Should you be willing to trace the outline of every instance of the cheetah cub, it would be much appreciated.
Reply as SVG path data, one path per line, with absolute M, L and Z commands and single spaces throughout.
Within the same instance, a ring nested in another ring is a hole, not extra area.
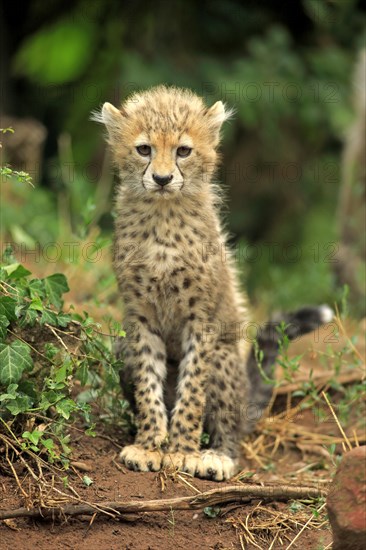
M 138 428 L 135 443 L 123 449 L 119 458 L 128 468 L 143 471 L 157 471 L 163 466 L 174 466 L 198 477 L 219 480 L 226 480 L 237 472 L 238 445 L 249 424 L 246 413 L 249 398 L 246 367 L 249 346 L 247 340 L 238 337 L 237 326 L 248 321 L 248 313 L 239 291 L 233 261 L 229 256 L 219 215 L 220 196 L 212 178 L 217 164 L 220 127 L 232 115 L 220 101 L 208 108 L 201 99 L 190 91 L 171 87 L 159 86 L 148 91 L 134 94 L 118 109 L 107 102 L 94 118 L 106 126 L 109 144 L 120 175 L 120 183 L 116 199 L 116 214 L 114 265 L 124 304 L 124 324 L 128 336 L 121 342 L 121 354 L 125 363 L 121 378 L 124 390 L 130 390 Z M 210 449 L 202 450 L 200 445 L 203 429 L 210 434 Z

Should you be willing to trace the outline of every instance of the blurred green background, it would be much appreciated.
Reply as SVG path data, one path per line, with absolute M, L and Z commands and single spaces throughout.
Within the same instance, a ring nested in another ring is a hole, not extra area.
M 352 80 L 358 53 L 365 41 L 366 1 L 357 0 L 250 0 L 172 1 L 58 0 L 34 0 L 23 7 L 9 1 L 1 6 L 3 44 L 2 127 L 12 126 L 16 133 L 4 136 L 3 161 L 31 173 L 36 188 L 16 182 L 2 182 L 2 239 L 30 247 L 58 243 L 49 255 L 59 263 L 78 263 L 82 259 L 79 253 L 71 257 L 65 243 L 93 241 L 99 249 L 108 249 L 113 225 L 112 200 L 116 179 L 111 175 L 100 126 L 89 121 L 90 112 L 107 100 L 117 105 L 131 92 L 162 83 L 188 87 L 204 97 L 209 105 L 220 98 L 236 109 L 236 117 L 224 127 L 223 165 L 218 176 L 227 193 L 226 220 L 245 285 L 254 305 L 269 310 L 340 300 L 345 287 L 336 265 L 340 233 L 337 215 L 342 178 L 342 153 L 344 136 L 356 117 L 352 101 Z M 107 302 L 117 299 L 110 264 L 85 260 L 82 267 L 94 273 L 90 294 L 102 294 Z M 356 284 L 362 284 L 365 269 L 357 264 Z M 356 291 L 350 306 L 362 314 Z

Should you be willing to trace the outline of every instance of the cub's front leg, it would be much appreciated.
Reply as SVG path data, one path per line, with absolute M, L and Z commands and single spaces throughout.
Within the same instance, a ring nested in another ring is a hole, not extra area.
M 166 374 L 166 359 L 165 346 L 155 325 L 143 315 L 126 318 L 127 333 L 122 345 L 125 364 L 124 369 L 131 374 L 131 379 L 133 386 L 136 411 L 136 419 L 138 431 L 133 445 L 126 446 L 120 453 L 120 460 L 130 469 L 142 471 L 156 471 L 161 468 L 162 458 L 162 449 L 167 443 L 167 415 L 163 399 L 163 385 Z

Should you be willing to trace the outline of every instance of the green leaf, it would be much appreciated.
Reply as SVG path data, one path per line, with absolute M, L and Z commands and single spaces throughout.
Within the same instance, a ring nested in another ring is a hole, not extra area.
M 32 273 L 19 263 L 14 263 L 9 265 L 8 265 L 3 268 L 7 273 L 9 277 L 9 279 L 20 279 L 27 276 L 31 274 Z
M 220 514 L 221 510 L 220 508 L 216 506 L 214 507 L 209 506 L 204 508 L 203 511 L 206 516 L 210 518 L 215 518 Z
M 70 417 L 70 415 L 77 407 L 76 403 L 71 399 L 67 398 L 60 400 L 56 405 L 56 409 L 59 414 L 61 414 L 67 421 Z
M 28 287 L 31 298 L 44 298 L 45 294 L 45 285 L 44 280 L 40 279 L 33 279 L 29 282 Z
M 40 298 L 40 297 L 36 296 L 38 297 L 33 298 L 31 303 L 30 304 L 28 309 L 33 310 L 39 311 L 43 311 L 44 307 Z
M 39 405 L 45 412 L 49 407 L 54 405 L 55 403 L 63 397 L 63 395 L 53 390 L 48 390 L 50 391 L 43 391 L 41 395 L 41 399 Z
M 6 338 L 7 332 L 7 326 L 11 323 L 5 315 L 0 315 L 0 340 L 4 340 Z
M 30 347 L 26 344 L 18 340 L 14 340 L 11 344 L 6 344 L 0 343 L 0 383 L 6 385 L 18 382 L 22 375 L 23 371 L 27 370 L 30 371 L 33 367 L 33 362 L 30 353 Z
M 63 274 L 57 273 L 43 279 L 45 284 L 45 288 L 46 292 L 49 302 L 57 308 L 61 308 L 62 304 L 61 298 L 62 294 L 69 291 L 69 289 L 66 278 Z
M 31 432 L 27 431 L 25 431 L 22 435 L 23 438 L 28 440 L 35 445 L 37 445 L 43 433 L 43 432 L 36 430 L 35 430 Z
M 51 438 L 45 439 L 42 438 L 41 441 L 42 445 L 48 450 L 50 450 L 54 448 L 54 442 Z
M 24 315 L 20 322 L 21 327 L 22 326 L 29 325 L 29 326 L 33 326 L 35 322 L 38 317 L 37 311 L 33 309 L 27 308 L 23 314 Z
M 57 325 L 61 327 L 67 327 L 69 323 L 70 323 L 72 319 L 70 314 L 60 313 L 58 313 L 57 318 Z
M 4 315 L 10 321 L 15 321 L 16 319 L 15 308 L 17 304 L 16 300 L 15 299 L 8 296 L 1 296 L 0 299 L 0 315 Z
M 94 424 L 85 430 L 85 434 L 92 437 L 96 437 L 95 424 Z
M 55 382 L 57 383 L 65 381 L 65 380 L 67 376 L 67 365 L 65 362 L 57 371 L 54 377 Z
M 83 476 L 83 481 L 84 485 L 88 487 L 94 483 L 92 479 L 88 476 L 87 475 Z
M 63 452 L 65 455 L 69 455 L 71 452 L 71 450 L 69 446 L 68 446 L 70 439 L 70 435 L 67 435 L 63 437 L 59 436 L 59 441 L 62 447 Z
M 18 387 L 18 384 L 10 384 L 7 389 L 7 393 L 1 394 L 0 395 L 0 402 L 8 400 L 12 400 L 16 399 L 17 395 L 16 396 L 16 391 Z
M 27 396 L 18 396 L 13 400 L 6 404 L 6 409 L 7 409 L 15 416 L 28 410 L 31 408 L 32 404 L 31 399 Z
M 87 383 L 88 377 L 89 367 L 87 358 L 81 362 L 81 363 L 78 368 L 77 371 L 76 375 L 82 386 L 83 386 Z
M 51 343 L 46 343 L 44 346 L 44 353 L 48 360 L 49 359 L 51 362 L 54 358 L 59 352 L 60 351 L 58 347 Z
M 33 381 L 25 379 L 22 379 L 21 381 L 20 379 L 18 391 L 25 395 L 30 397 L 32 401 L 32 403 L 39 399 L 39 392 L 36 386 Z
M 48 324 L 57 326 L 57 314 L 49 310 L 43 310 L 42 315 L 40 319 L 40 323 L 43 324 L 47 323 Z

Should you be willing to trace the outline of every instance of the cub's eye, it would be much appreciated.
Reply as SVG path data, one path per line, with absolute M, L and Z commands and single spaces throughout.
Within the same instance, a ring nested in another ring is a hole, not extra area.
M 151 153 L 151 147 L 148 145 L 141 145 L 136 147 L 137 152 L 142 156 L 149 156 Z
M 177 156 L 178 156 L 182 158 L 188 157 L 191 154 L 192 148 L 191 148 L 187 146 L 181 146 L 177 148 Z

